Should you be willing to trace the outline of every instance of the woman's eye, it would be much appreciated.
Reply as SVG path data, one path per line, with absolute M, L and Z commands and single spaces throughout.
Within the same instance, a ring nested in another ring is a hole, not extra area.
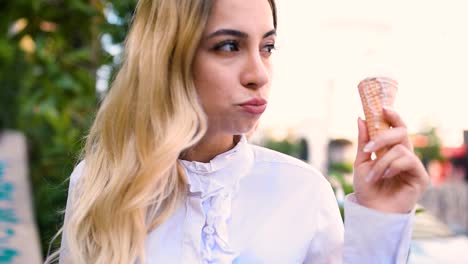
M 265 45 L 262 49 L 262 51 L 270 53 L 272 53 L 276 48 L 275 44 L 267 44 L 269 45 Z
M 215 46 L 215 50 L 220 51 L 230 52 L 234 52 L 239 51 L 239 45 L 237 42 L 233 41 L 225 41 Z

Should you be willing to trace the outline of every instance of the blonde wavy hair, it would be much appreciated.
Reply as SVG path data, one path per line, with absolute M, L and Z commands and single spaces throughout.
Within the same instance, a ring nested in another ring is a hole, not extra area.
M 82 158 L 86 160 L 83 172 L 73 189 L 67 207 L 67 219 L 55 238 L 63 233 L 65 248 L 50 255 L 44 263 L 54 263 L 59 256 L 65 263 L 111 263 L 116 264 L 145 263 L 144 242 L 148 233 L 160 225 L 169 217 L 186 197 L 187 181 L 178 158 L 185 151 L 197 143 L 207 131 L 207 120 L 197 96 L 192 74 L 192 66 L 194 57 L 210 14 L 213 0 L 139 0 L 129 34 L 126 38 L 124 60 L 109 92 L 104 99 L 88 136 Z M 276 10 L 273 0 L 269 0 L 272 7 L 276 28 Z

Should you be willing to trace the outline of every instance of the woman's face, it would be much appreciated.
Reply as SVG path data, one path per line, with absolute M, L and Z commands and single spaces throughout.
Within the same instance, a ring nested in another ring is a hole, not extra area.
M 193 69 L 195 83 L 198 95 L 208 119 L 209 131 L 213 133 L 239 134 L 248 132 L 253 128 L 266 107 L 272 76 L 272 68 L 270 56 L 274 48 L 276 32 L 274 28 L 272 10 L 268 0 L 215 0 L 209 19 L 196 54 Z

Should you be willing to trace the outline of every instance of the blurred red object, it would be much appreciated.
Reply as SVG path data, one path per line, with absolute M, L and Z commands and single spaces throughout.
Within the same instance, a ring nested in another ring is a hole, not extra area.
M 414 147 L 423 148 L 428 146 L 429 140 L 427 136 L 423 135 L 416 135 L 412 137 L 412 143 Z
M 466 153 L 466 145 L 464 144 L 459 147 L 442 147 L 441 153 L 443 157 L 450 159 L 451 158 L 461 158 L 465 157 Z
M 451 175 L 453 170 L 453 166 L 451 162 L 449 161 L 442 161 L 434 160 L 428 163 L 428 172 L 430 176 L 432 183 L 433 186 L 438 186 L 445 182 L 450 175 Z

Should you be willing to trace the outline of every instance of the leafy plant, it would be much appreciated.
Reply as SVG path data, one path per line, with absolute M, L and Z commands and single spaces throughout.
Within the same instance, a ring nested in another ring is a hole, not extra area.
M 35 212 L 40 232 L 43 255 L 45 255 L 52 237 L 57 232 L 63 221 L 60 212 L 65 206 L 67 191 L 67 180 L 76 162 L 86 134 L 99 103 L 99 97 L 96 92 L 96 72 L 103 65 L 109 65 L 113 70 L 119 66 L 114 63 L 116 54 L 109 53 L 101 40 L 105 34 L 111 39 L 113 44 L 122 42 L 136 1 L 122 1 L 86 0 L 47 1 L 19 0 L 21 1 L 1 1 L 0 30 L 4 33 L 0 35 L 0 104 L 3 108 L 0 112 L 0 128 L 21 130 L 28 139 L 30 174 L 33 189 Z M 58 246 L 59 240 L 53 246 Z M 113 16 L 113 20 L 108 17 Z
M 267 139 L 264 144 L 265 147 L 274 150 L 300 159 L 301 157 L 301 152 L 304 152 L 303 147 L 299 143 L 292 140 L 288 140 L 288 139 L 281 140 Z
M 419 146 L 415 146 L 414 151 L 420 158 L 426 167 L 430 161 L 435 160 L 443 161 L 444 159 L 441 153 L 441 147 L 442 145 L 440 137 L 438 136 L 435 127 L 428 130 L 419 134 L 419 135 L 426 139 L 426 144 Z

